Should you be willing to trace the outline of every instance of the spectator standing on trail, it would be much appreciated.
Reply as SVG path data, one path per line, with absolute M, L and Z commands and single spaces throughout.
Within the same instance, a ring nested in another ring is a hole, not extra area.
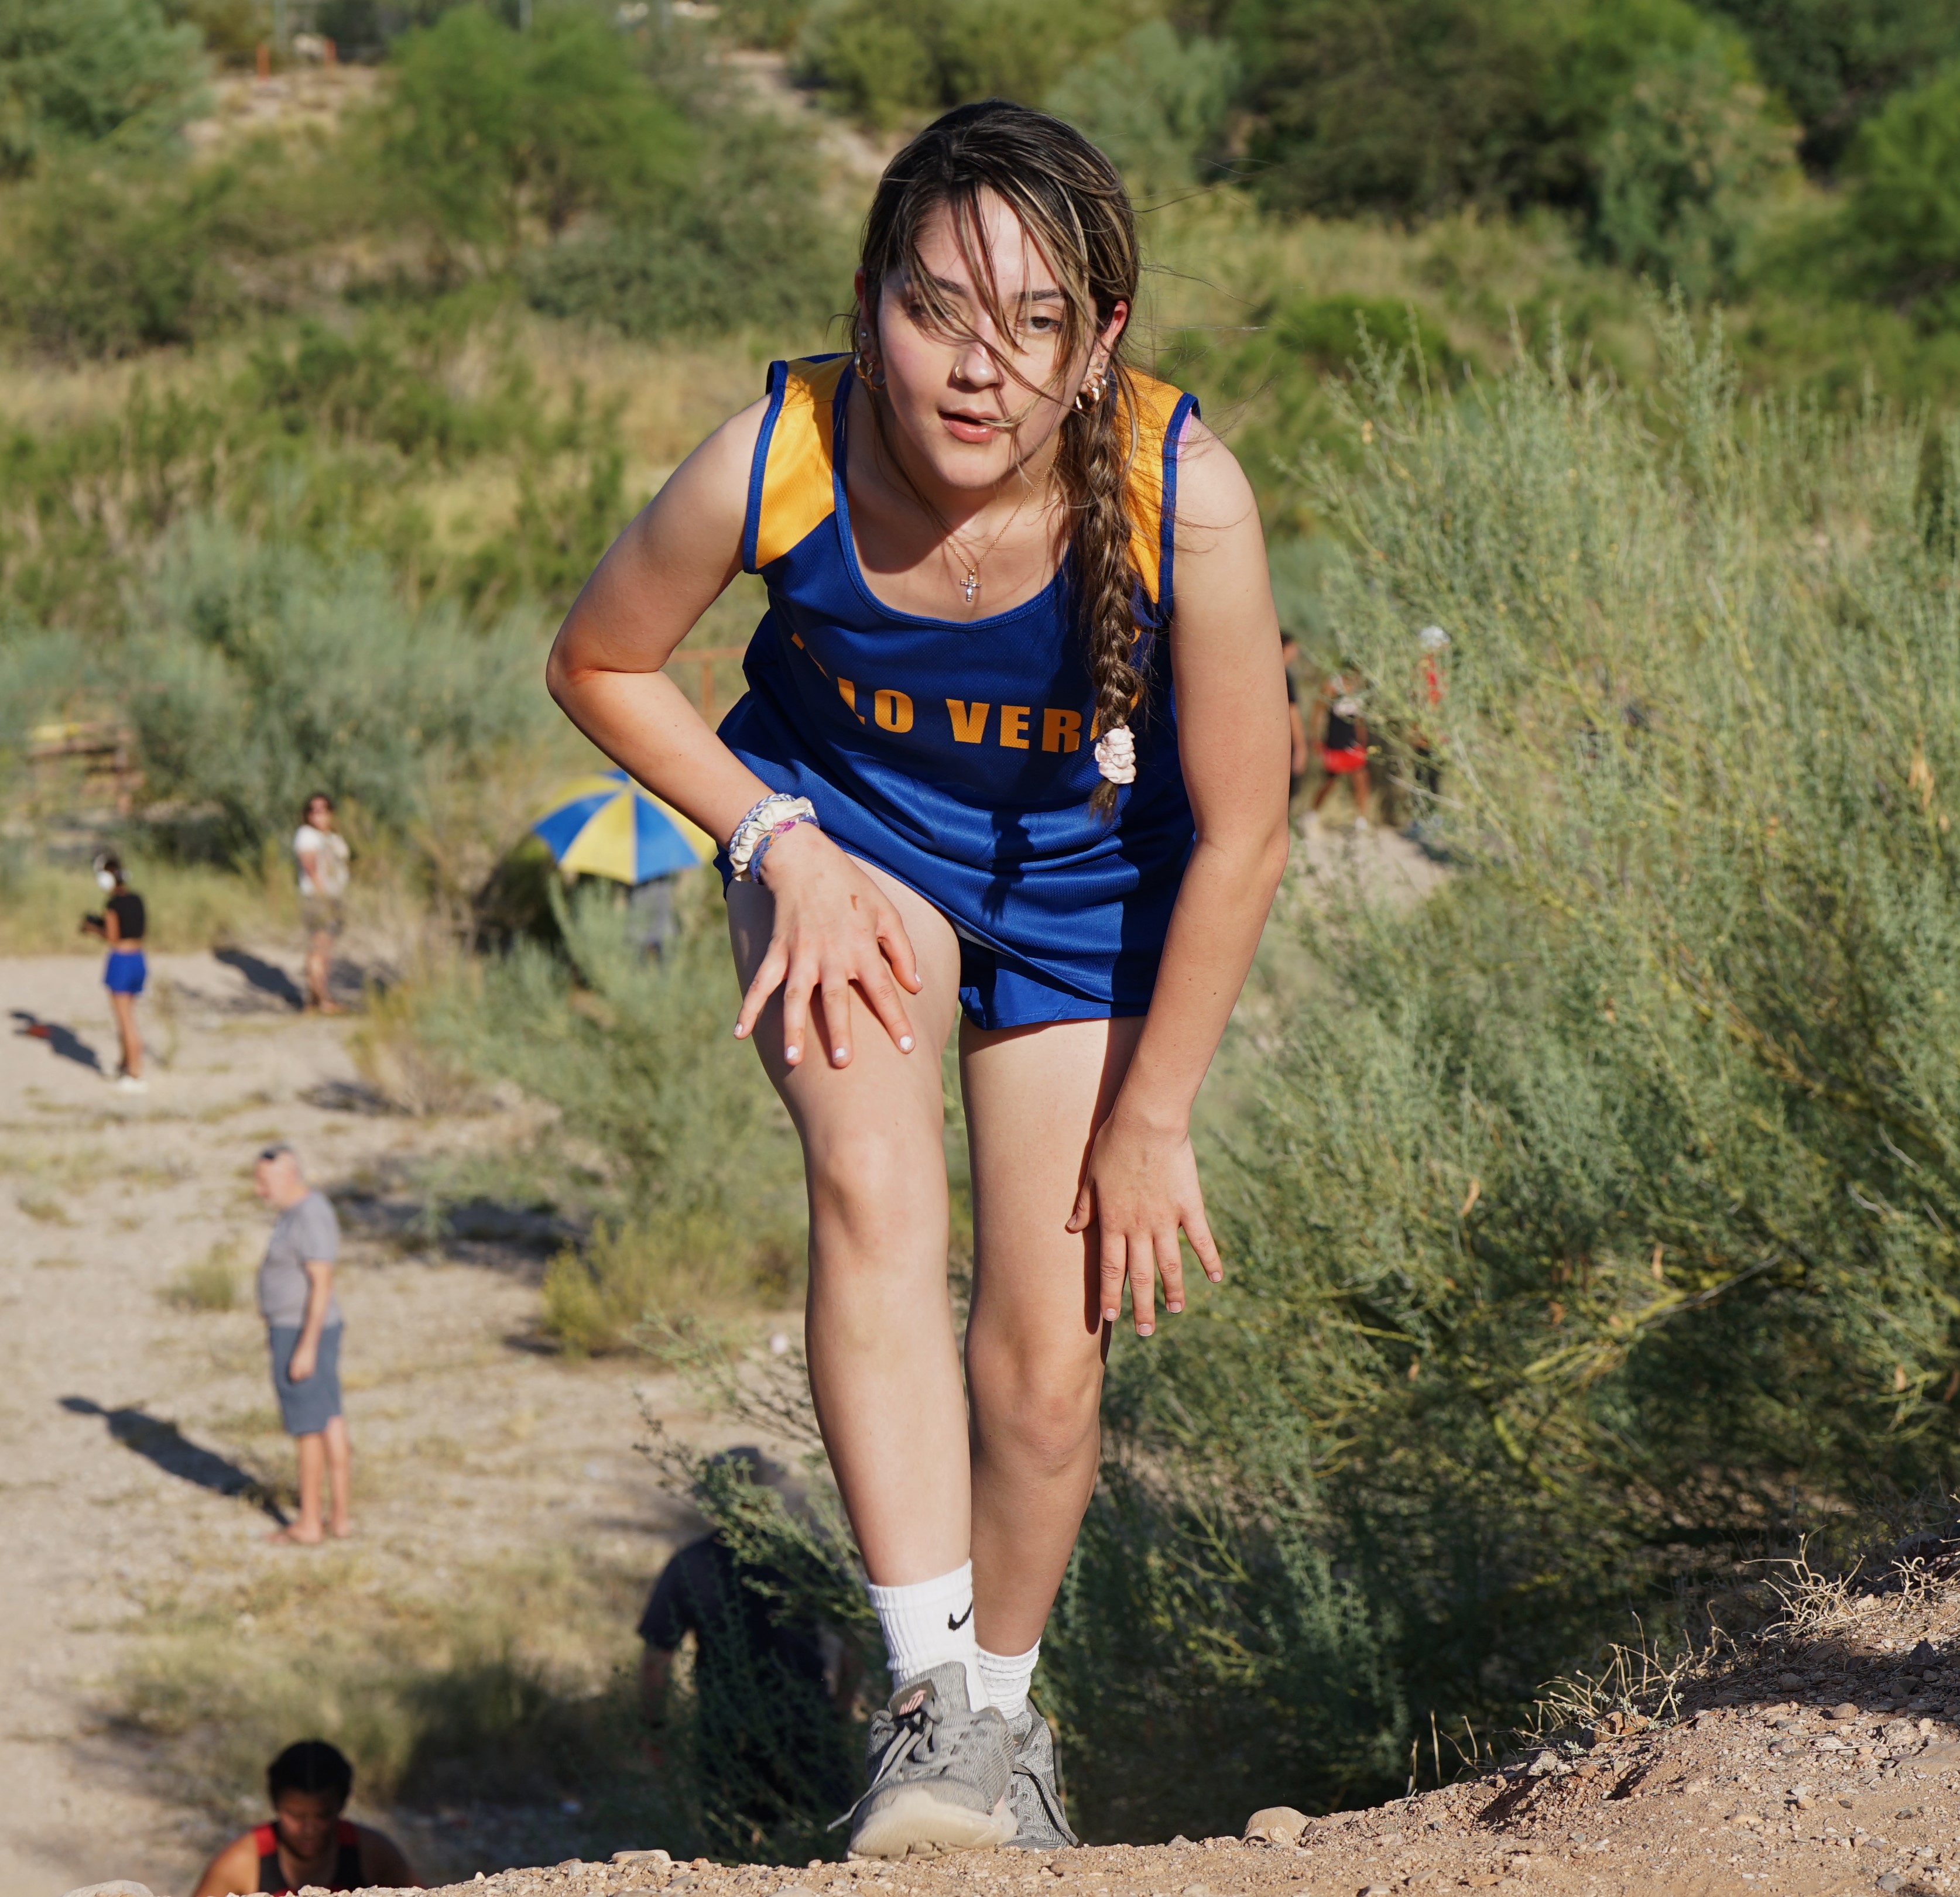
M 116 1084 L 121 1091 L 133 1092 L 148 1091 L 142 1074 L 143 1047 L 135 1018 L 135 1003 L 146 985 L 147 964 L 144 946 L 146 929 L 146 908 L 142 898 L 126 885 L 119 857 L 106 853 L 94 860 L 95 880 L 107 898 L 103 912 L 84 918 L 84 931 L 101 937 L 109 945 L 104 977 L 120 1040 L 120 1063 Z
M 242 1834 L 212 1858 L 196 1886 L 192 1897 L 250 1897 L 250 1894 L 295 1892 L 309 1888 L 339 1892 L 374 1888 L 422 1888 L 404 1855 L 393 1841 L 380 1832 L 348 1821 L 342 1815 L 352 1790 L 352 1766 L 339 1749 L 325 1741 L 311 1739 L 289 1746 L 273 1760 L 267 1774 L 273 1821 Z
M 1255 500 L 1242 470 L 1183 394 L 1124 359 L 1141 269 L 1134 215 L 1117 170 L 1081 133 L 1048 114 L 995 99 L 943 114 L 886 166 L 864 224 L 851 354 L 774 363 L 761 398 L 697 447 L 607 552 L 561 628 L 547 675 L 556 700 L 607 755 L 720 841 L 742 1003 L 734 1033 L 754 1043 L 802 1140 L 811 1214 L 807 1340 L 815 1409 L 864 1562 L 896 1691 L 869 1726 L 868 1791 L 852 1810 L 848 1850 L 864 1857 L 995 1846 L 1069 1848 L 1050 1730 L 1028 1699 L 1041 1638 L 1096 1481 L 1103 1363 L 1127 1294 L 1139 1339 L 1185 1304 L 1180 1228 L 1209 1279 L 1223 1275 L 1204 1213 L 1189 1120 L 1284 873 L 1288 731 L 1278 630 Z M 750 690 L 714 732 L 663 668 L 682 640 L 742 571 L 761 575 L 770 601 L 745 661 Z M 956 1027 L 972 1157 L 975 1255 L 963 1376 L 950 1295 L 941 1058 Z
M 326 1015 L 342 1012 L 329 994 L 333 946 L 344 926 L 344 898 L 349 879 L 349 851 L 345 839 L 336 831 L 333 800 L 324 793 L 315 793 L 307 801 L 294 842 L 303 919 L 308 939 L 305 969 L 307 1005 Z
M 284 1425 L 297 1442 L 301 1509 L 297 1520 L 272 1536 L 275 1541 L 317 1545 L 328 1529 L 338 1537 L 349 1533 L 350 1449 L 342 1406 L 339 1367 L 343 1321 L 332 1282 L 340 1234 L 334 1208 L 323 1194 L 309 1187 L 293 1149 L 281 1142 L 261 1150 L 254 1166 L 255 1190 L 278 1215 L 256 1280 L 257 1301 L 268 1331 L 272 1378 Z M 323 1479 L 331 1475 L 331 1518 L 323 1521 Z
M 1351 668 L 1344 668 L 1329 678 L 1321 693 L 1322 729 L 1319 748 L 1323 777 L 1312 799 L 1309 812 L 1318 814 L 1336 782 L 1344 777 L 1351 780 L 1357 830 L 1366 824 L 1369 797 L 1367 762 L 1369 737 L 1357 683 L 1352 681 Z

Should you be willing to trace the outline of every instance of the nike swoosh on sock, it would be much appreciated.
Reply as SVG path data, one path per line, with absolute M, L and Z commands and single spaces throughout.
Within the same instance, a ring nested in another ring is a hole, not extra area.
M 958 1632 L 971 1619 L 973 1611 L 973 1604 L 970 1602 L 964 1614 L 956 1619 L 949 1613 L 947 1619 L 947 1626 L 950 1632 Z

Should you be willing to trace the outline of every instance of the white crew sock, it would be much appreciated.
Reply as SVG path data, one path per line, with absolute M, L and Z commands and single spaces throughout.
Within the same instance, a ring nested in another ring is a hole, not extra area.
M 931 1581 L 895 1587 L 867 1584 L 867 1594 L 886 1644 L 891 1680 L 895 1688 L 933 1667 L 956 1660 L 966 1670 L 969 1705 L 975 1711 L 991 1704 L 980 1664 L 974 1624 L 971 1560 L 950 1573 Z
M 1040 1644 L 1039 1640 L 1026 1654 L 1004 1657 L 981 1648 L 977 1651 L 979 1669 L 991 1702 L 1009 1721 L 1018 1717 L 1027 1706 L 1029 1686 L 1039 1657 Z

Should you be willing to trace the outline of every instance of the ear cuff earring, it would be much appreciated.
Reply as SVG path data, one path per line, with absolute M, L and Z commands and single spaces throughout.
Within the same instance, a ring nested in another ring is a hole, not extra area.
M 874 351 L 870 347 L 873 339 L 869 328 L 861 326 L 858 330 L 852 366 L 856 374 L 867 388 L 880 390 L 885 386 L 881 364 Z

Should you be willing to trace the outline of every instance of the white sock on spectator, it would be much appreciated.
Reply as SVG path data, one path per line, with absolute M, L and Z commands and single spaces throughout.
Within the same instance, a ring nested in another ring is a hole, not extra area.
M 991 1703 L 1009 1721 L 1017 1718 L 1027 1707 L 1029 1685 L 1039 1657 L 1040 1644 L 1038 1640 L 1027 1652 L 1017 1656 L 1001 1656 L 983 1649 L 978 1650 L 978 1663 Z
M 974 1624 L 971 1560 L 950 1573 L 929 1581 L 895 1587 L 867 1584 L 867 1593 L 886 1644 L 891 1679 L 895 1688 L 933 1667 L 957 1660 L 966 1671 L 969 1705 L 975 1711 L 991 1703 L 981 1667 Z

